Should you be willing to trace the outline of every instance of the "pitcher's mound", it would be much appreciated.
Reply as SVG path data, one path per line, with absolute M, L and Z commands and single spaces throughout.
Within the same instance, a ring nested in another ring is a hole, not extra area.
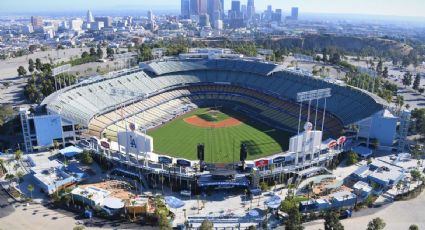
M 242 122 L 237 119 L 233 118 L 229 118 L 218 122 L 213 122 L 207 121 L 197 116 L 190 116 L 192 117 L 185 118 L 184 121 L 189 124 L 200 127 L 207 128 L 220 128 L 231 127 L 236 126 L 241 124 Z

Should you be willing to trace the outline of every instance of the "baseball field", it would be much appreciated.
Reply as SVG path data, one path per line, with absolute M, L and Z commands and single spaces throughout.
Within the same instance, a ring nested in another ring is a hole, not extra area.
M 248 152 L 248 159 L 255 159 L 288 150 L 288 145 L 290 133 L 270 127 L 264 124 L 246 116 L 231 110 L 216 110 L 208 108 L 199 108 L 176 119 L 158 128 L 148 131 L 148 134 L 154 138 L 154 150 L 156 153 L 193 160 L 197 160 L 196 147 L 198 143 L 205 143 L 205 161 L 212 162 L 226 163 L 235 161 L 239 161 L 239 151 L 241 143 L 246 143 Z

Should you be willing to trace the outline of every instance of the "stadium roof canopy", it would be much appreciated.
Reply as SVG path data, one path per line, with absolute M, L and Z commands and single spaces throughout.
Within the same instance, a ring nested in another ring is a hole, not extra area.
M 200 70 L 216 70 L 229 71 L 242 72 L 253 73 L 267 76 L 277 71 L 282 70 L 282 66 L 277 65 L 264 62 L 261 62 L 250 60 L 218 59 L 201 59 L 199 60 L 186 60 L 178 61 L 172 60 L 170 61 L 152 62 L 151 63 L 142 65 L 142 68 L 157 75 L 161 75 L 179 72 L 193 71 Z
M 80 124 L 87 126 L 92 118 L 113 110 L 124 104 L 129 104 L 142 99 L 139 95 L 115 95 L 111 92 L 115 89 L 127 90 L 145 95 L 152 95 L 169 90 L 197 84 L 228 84 L 253 89 L 296 104 L 297 93 L 316 89 L 331 88 L 331 97 L 327 99 L 327 111 L 339 118 L 343 125 L 348 125 L 366 118 L 384 109 L 387 104 L 384 100 L 373 94 L 354 87 L 334 84 L 296 72 L 284 70 L 282 66 L 259 61 L 225 59 L 211 60 L 201 59 L 197 60 L 171 61 L 153 62 L 141 65 L 141 69 L 133 69 L 128 72 L 123 72 L 113 75 L 108 75 L 92 81 L 86 81 L 63 89 L 47 97 L 42 103 L 46 105 L 48 112 L 60 114 L 65 118 Z M 319 108 L 325 108 L 322 100 L 319 104 Z

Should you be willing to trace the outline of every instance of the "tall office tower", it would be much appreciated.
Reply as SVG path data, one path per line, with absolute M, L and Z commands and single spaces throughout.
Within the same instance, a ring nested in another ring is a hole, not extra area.
M 32 16 L 31 19 L 31 23 L 34 29 L 42 27 L 44 22 L 43 23 L 43 18 L 39 16 Z
M 246 18 L 247 14 L 247 5 L 243 4 L 241 6 L 241 16 L 244 18 Z
M 282 9 L 276 9 L 274 15 L 273 13 L 272 21 L 279 22 L 283 21 L 282 20 Z
M 86 22 L 89 23 L 91 23 L 95 21 L 92 13 L 89 9 L 87 12 Z
M 269 6 L 268 4 L 267 9 L 264 13 L 263 16 L 263 20 L 270 21 L 272 20 L 273 14 L 272 6 L 270 4 Z
M 190 18 L 190 0 L 181 0 L 181 17 L 185 19 Z
M 220 10 L 222 19 L 223 19 L 225 15 L 223 14 L 225 14 L 224 5 L 224 0 L 220 0 Z
M 209 27 L 211 26 L 209 16 L 208 14 L 201 14 L 200 16 L 199 25 L 202 27 Z
M 148 20 L 152 21 L 154 18 L 154 16 L 152 10 L 149 10 L 147 13 Z
M 255 13 L 255 9 L 254 0 L 248 0 L 247 5 L 247 18 L 250 20 L 254 17 Z
M 214 22 L 216 20 L 220 20 L 221 12 L 221 1 L 219 0 L 208 0 L 207 3 L 208 3 L 207 8 L 207 12 L 210 17 L 211 21 Z
M 190 0 L 190 15 L 199 15 L 199 6 L 200 0 Z
M 208 0 L 199 0 L 199 15 L 203 14 L 207 14 L 208 12 Z
M 238 14 L 240 14 L 240 7 L 241 9 L 240 5 L 241 5 L 239 0 L 233 0 L 231 6 L 231 11 L 236 12 Z
M 294 20 L 298 20 L 298 17 L 299 11 L 298 7 L 293 7 L 291 11 L 291 19 Z

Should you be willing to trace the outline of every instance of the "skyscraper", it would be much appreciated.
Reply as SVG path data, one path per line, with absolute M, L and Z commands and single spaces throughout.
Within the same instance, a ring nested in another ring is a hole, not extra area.
M 208 0 L 207 12 L 210 17 L 210 19 L 213 23 L 216 19 L 217 20 L 221 19 L 221 13 L 222 15 L 221 8 L 221 1 L 219 0 Z
M 190 17 L 190 0 L 181 0 L 181 17 L 186 19 Z
M 239 0 L 233 0 L 231 6 L 231 10 L 237 13 L 238 14 L 240 14 L 240 11 L 241 5 Z
M 31 23 L 33 27 L 34 28 L 38 28 L 43 26 L 44 22 L 43 23 L 43 18 L 39 16 L 32 16 L 31 19 Z
M 282 20 L 282 9 L 276 9 L 274 14 L 273 15 L 272 20 L 277 22 L 281 22 Z
M 153 21 L 154 17 L 152 10 L 150 10 L 147 12 L 147 16 L 149 21 Z
M 95 21 L 92 13 L 89 9 L 87 12 L 86 21 L 87 23 L 91 23 Z
M 203 14 L 207 14 L 208 12 L 208 0 L 199 0 L 199 15 Z
M 293 7 L 291 11 L 291 19 L 294 20 L 298 20 L 298 15 L 299 11 L 298 7 Z
M 190 0 L 190 15 L 199 15 L 199 10 L 200 0 Z
M 221 15 L 223 19 L 225 11 L 224 10 L 224 0 L 220 0 L 220 11 L 222 15 Z
M 254 17 L 255 13 L 255 9 L 254 0 L 248 0 L 247 5 L 247 18 L 250 20 Z

